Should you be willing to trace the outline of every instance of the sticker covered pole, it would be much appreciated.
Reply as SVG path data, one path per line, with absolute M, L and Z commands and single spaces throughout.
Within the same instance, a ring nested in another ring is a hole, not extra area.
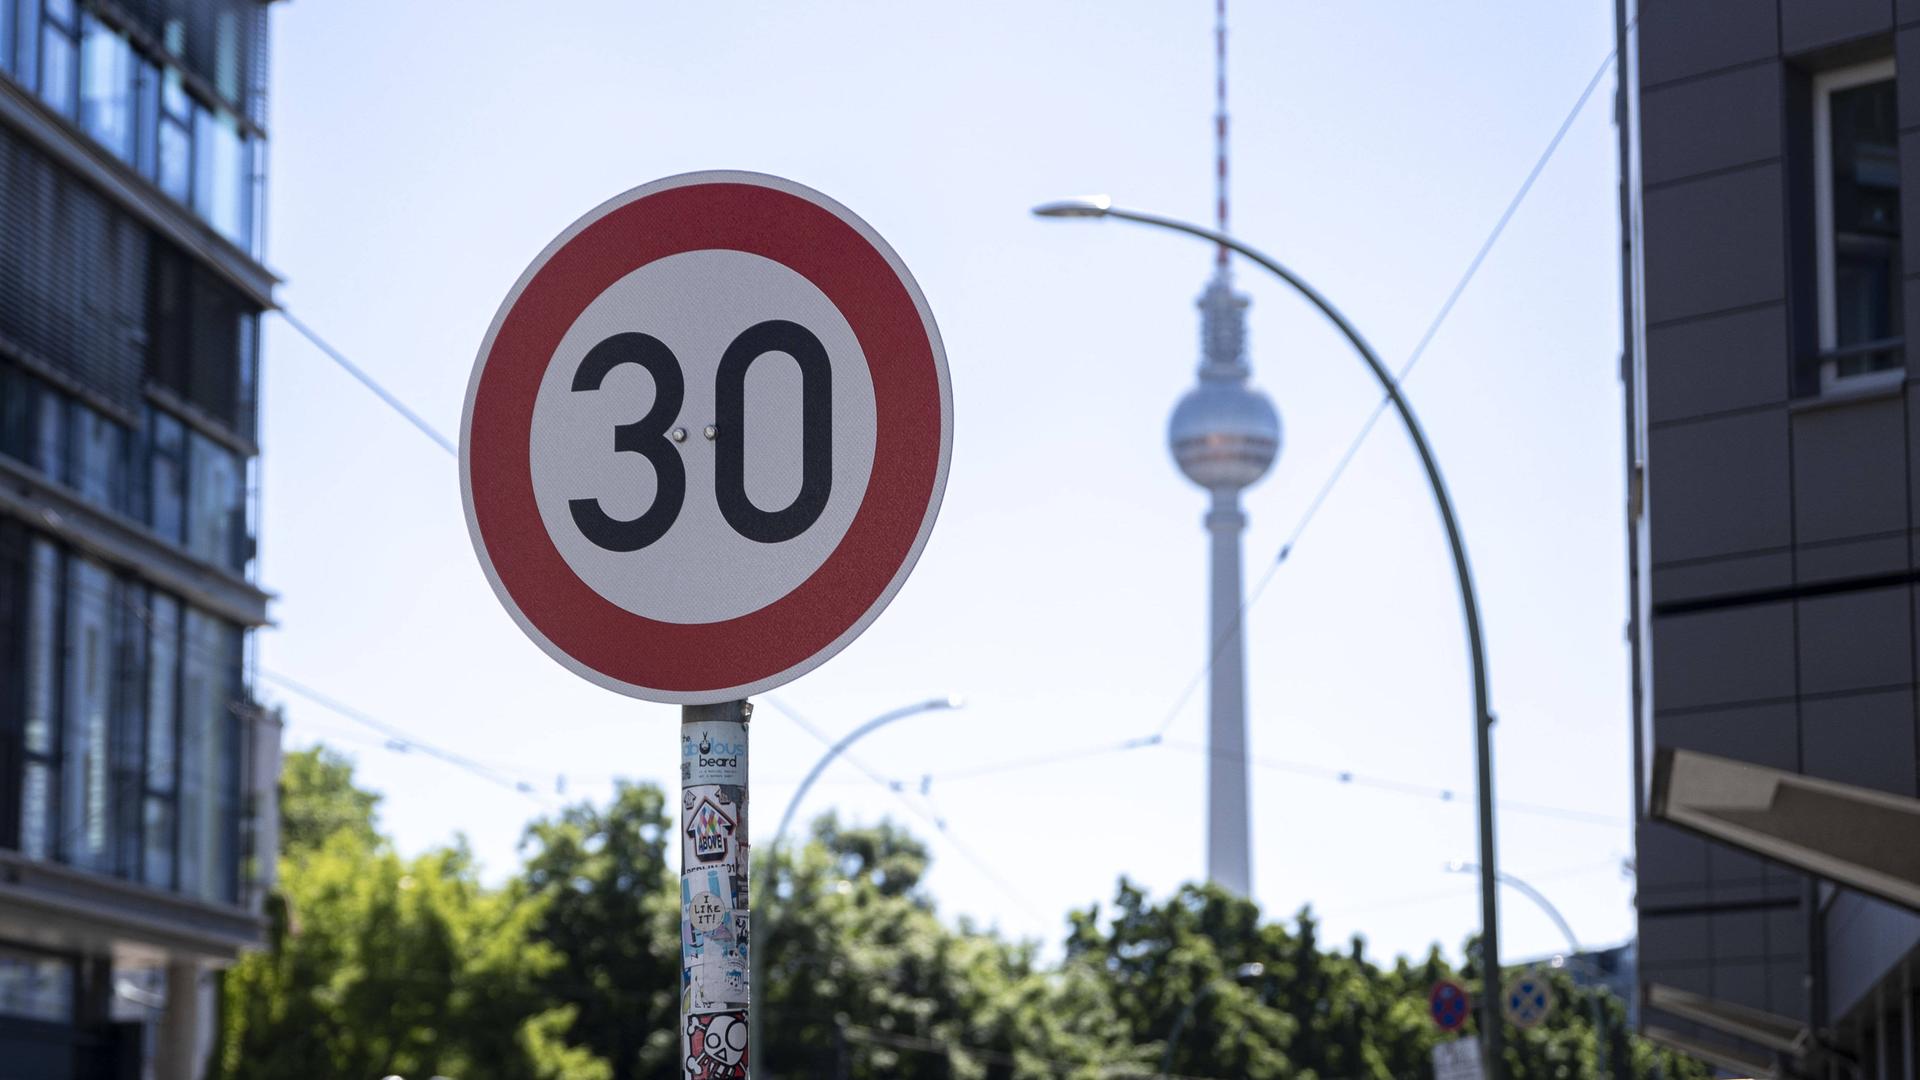
M 680 1021 L 683 1075 L 688 1080 L 746 1080 L 750 1071 L 749 1014 L 751 980 L 748 816 L 748 721 L 753 706 L 743 700 L 683 707 L 681 739 L 681 925 L 682 965 Z

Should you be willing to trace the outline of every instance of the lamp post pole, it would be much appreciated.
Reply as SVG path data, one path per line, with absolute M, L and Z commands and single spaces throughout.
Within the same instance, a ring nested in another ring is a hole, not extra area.
M 1451 499 L 1423 430 L 1392 373 L 1352 323 L 1311 285 L 1274 259 L 1218 230 L 1150 213 L 1116 207 L 1104 196 L 1047 203 L 1034 209 L 1036 216 L 1052 218 L 1113 218 L 1184 233 L 1234 251 L 1275 275 L 1315 306 L 1336 326 L 1358 352 L 1389 398 L 1419 456 L 1434 497 L 1448 539 L 1459 590 L 1472 667 L 1474 703 L 1473 723 L 1476 743 L 1482 915 L 1483 1009 L 1483 1054 L 1487 1080 L 1504 1080 L 1502 1017 L 1497 1006 L 1501 993 L 1497 913 L 1497 880 L 1490 733 L 1493 717 L 1490 709 L 1484 645 L 1479 612 L 1468 559 Z
M 752 891 L 764 899 L 752 909 L 752 941 L 763 941 L 761 914 L 772 900 L 771 891 L 764 888 L 766 874 L 771 872 L 770 857 L 776 853 L 803 799 L 828 766 L 862 738 L 897 721 L 926 712 L 961 708 L 963 703 L 959 697 L 951 695 L 924 701 L 892 710 L 870 719 L 833 744 L 816 762 L 802 780 L 787 804 L 767 850 L 768 859 L 759 862 L 761 880 L 753 882 Z M 762 1020 L 765 1014 L 764 993 L 765 964 L 754 964 L 750 970 L 750 1045 L 755 1047 L 765 1076 L 772 1077 L 773 1073 L 766 1066 L 765 1042 L 761 1040 Z

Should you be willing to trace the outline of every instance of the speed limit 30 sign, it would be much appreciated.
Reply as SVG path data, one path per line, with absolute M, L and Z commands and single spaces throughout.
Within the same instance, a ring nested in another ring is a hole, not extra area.
M 651 182 L 604 203 L 567 228 L 522 274 L 491 323 L 472 372 L 463 417 L 460 477 L 469 531 L 487 578 L 517 624 L 552 657 L 594 683 L 643 699 L 692 705 L 740 699 L 784 683 L 826 661 L 866 628 L 898 591 L 927 541 L 943 495 L 951 448 L 952 398 L 944 352 L 928 304 L 898 256 L 866 223 L 824 195 L 780 178 L 740 172 L 702 172 Z

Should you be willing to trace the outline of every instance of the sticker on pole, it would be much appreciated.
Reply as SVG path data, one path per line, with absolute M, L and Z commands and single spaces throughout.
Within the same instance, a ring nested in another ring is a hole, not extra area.
M 1429 1009 L 1431 1018 L 1442 1031 L 1457 1031 L 1464 1025 L 1471 1010 L 1471 998 L 1465 987 L 1457 981 L 1442 978 L 1434 984 L 1429 994 Z
M 610 200 L 571 225 L 538 256 L 511 290 L 485 336 L 470 378 L 462 424 L 460 481 L 470 536 L 493 589 L 519 626 L 559 663 L 603 687 L 656 702 L 699 704 L 739 699 L 776 687 L 821 664 L 857 637 L 897 593 L 924 547 L 942 501 L 951 451 L 952 402 L 945 354 L 927 302 L 897 254 L 865 222 L 823 195 L 783 179 L 742 172 L 703 172 L 657 180 Z

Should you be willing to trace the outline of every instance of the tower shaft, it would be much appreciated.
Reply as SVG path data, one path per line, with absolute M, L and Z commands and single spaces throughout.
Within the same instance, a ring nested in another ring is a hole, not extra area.
M 1211 542 L 1211 606 L 1209 713 L 1207 872 L 1209 881 L 1240 896 L 1251 895 L 1250 784 L 1244 662 L 1241 537 L 1246 521 L 1239 504 L 1238 489 L 1213 489 L 1211 508 L 1205 519 Z

